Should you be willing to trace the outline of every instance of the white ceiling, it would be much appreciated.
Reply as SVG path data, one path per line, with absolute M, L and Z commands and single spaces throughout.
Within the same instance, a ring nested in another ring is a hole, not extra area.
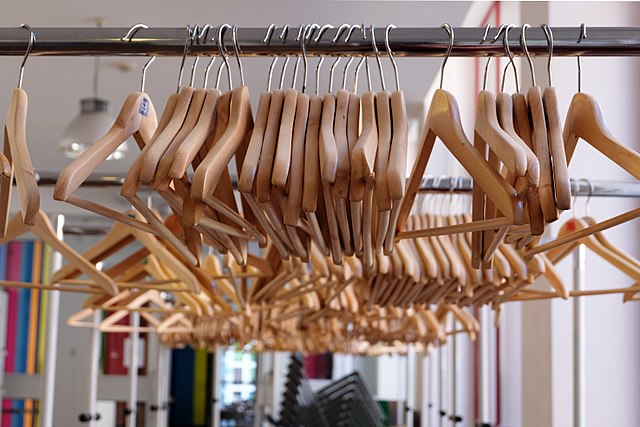
M 230 2 L 199 0 L 180 2 L 165 0 L 112 0 L 99 2 L 80 0 L 40 0 L 25 2 L 11 2 L 4 0 L 0 13 L 0 26 L 7 27 L 27 23 L 36 29 L 40 27 L 83 27 L 95 25 L 95 17 L 103 18 L 105 27 L 128 27 L 139 22 L 161 27 L 181 27 L 187 24 L 228 23 L 246 27 L 266 27 L 270 24 L 330 23 L 337 26 L 343 23 L 358 23 L 373 24 L 379 27 L 392 23 L 404 27 L 438 26 L 445 22 L 459 26 L 470 6 L 470 2 L 337 1 L 325 0 L 238 0 Z M 60 171 L 69 162 L 56 151 L 65 126 L 79 111 L 79 98 L 91 96 L 93 59 L 86 57 L 32 57 L 27 61 L 23 87 L 29 95 L 29 103 L 27 137 L 34 166 L 38 171 Z M 422 100 L 436 73 L 440 63 L 438 59 L 398 58 L 402 86 L 406 94 L 410 114 L 421 116 Z M 139 71 L 124 73 L 112 66 L 122 58 L 107 57 L 102 60 L 99 95 L 110 101 L 110 113 L 115 116 L 128 93 L 139 89 Z M 159 58 L 149 69 L 146 88 L 159 114 L 168 95 L 175 89 L 180 58 Z M 262 58 L 247 58 L 243 60 L 246 82 L 255 98 L 265 87 L 269 60 Z M 5 115 L 11 91 L 17 80 L 20 57 L 1 57 L 0 62 L 0 94 L 5 94 L 5 102 L 0 104 L 0 114 Z M 133 156 L 123 160 L 106 162 L 98 171 L 120 173 L 127 170 Z M 129 60 L 141 65 L 146 60 L 134 58 Z M 386 67 L 387 79 L 391 78 L 391 68 Z M 43 190 L 43 203 L 49 192 Z

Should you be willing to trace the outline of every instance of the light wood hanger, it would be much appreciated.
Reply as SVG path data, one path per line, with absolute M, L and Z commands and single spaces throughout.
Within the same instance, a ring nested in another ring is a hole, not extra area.
M 336 108 L 334 126 L 334 137 L 336 144 L 338 159 L 336 178 L 333 188 L 336 207 L 336 215 L 344 250 L 345 256 L 352 256 L 355 252 L 352 244 L 350 224 L 348 209 L 349 186 L 351 173 L 350 150 L 348 136 L 348 118 L 350 103 L 350 96 L 348 91 L 344 90 L 339 90 L 336 95 Z
M 10 222 L 4 237 L 0 239 L 0 244 L 3 244 L 18 237 L 30 231 L 57 251 L 80 271 L 85 274 L 109 295 L 117 295 L 118 289 L 113 280 L 103 273 L 97 270 L 89 261 L 66 244 L 58 239 L 51 223 L 45 213 L 39 209 L 34 226 L 29 226 L 23 223 L 21 215 L 16 215 Z M 55 284 L 55 275 L 53 281 Z
M 378 144 L 375 163 L 375 180 L 374 184 L 378 221 L 376 236 L 375 248 L 377 252 L 381 252 L 388 231 L 392 204 L 389 187 L 388 171 L 390 167 L 389 159 L 392 140 L 393 136 L 391 104 L 391 94 L 387 91 L 381 91 L 376 94 L 376 103 L 378 131 Z
M 351 195 L 351 202 L 362 202 L 361 226 L 365 266 L 370 269 L 373 265 L 373 255 L 374 249 L 372 224 L 373 206 L 372 207 L 376 157 L 378 146 L 378 126 L 376 114 L 376 93 L 369 91 L 362 95 L 362 124 L 361 133 L 351 153 L 351 166 L 356 172 L 356 179 L 362 184 L 357 186 L 363 190 L 360 195 Z M 390 123 L 387 121 L 384 131 L 390 133 Z M 356 223 L 351 222 L 354 230 L 354 235 L 357 235 Z M 352 221 L 357 214 L 352 212 Z M 388 106 L 388 96 L 386 100 Z

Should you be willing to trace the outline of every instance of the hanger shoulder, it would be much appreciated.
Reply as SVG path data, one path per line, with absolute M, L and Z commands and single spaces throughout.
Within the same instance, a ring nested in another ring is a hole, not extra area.
M 34 225 L 40 208 L 40 195 L 38 190 L 36 177 L 34 168 L 33 168 L 26 140 L 26 123 L 28 104 L 28 98 L 26 92 L 19 88 L 15 88 L 12 94 L 10 106 L 5 125 L 5 136 L 8 140 L 8 143 L 11 155 L 11 160 L 18 191 L 20 203 L 20 208 L 26 225 Z
M 527 159 L 524 151 L 500 126 L 497 115 L 496 101 L 492 93 L 488 91 L 481 91 L 478 95 L 478 102 L 476 114 L 475 130 L 483 139 L 506 167 L 510 171 L 516 176 L 525 176 L 527 168 Z
M 303 191 L 305 136 L 307 128 L 307 121 L 309 110 L 309 96 L 300 92 L 298 96 L 296 112 L 296 119 L 292 137 L 292 147 L 288 194 L 284 218 L 285 225 L 296 226 L 299 220 L 302 207 Z
M 321 175 L 323 181 L 329 183 L 334 183 L 336 179 L 338 158 L 337 149 L 333 132 L 335 113 L 335 106 L 336 102 L 335 95 L 328 93 L 324 95 L 323 103 L 322 118 L 320 123 L 319 136 L 319 156 Z
M 353 148 L 351 157 L 352 165 L 356 172 L 357 176 L 361 179 L 372 177 L 374 172 L 376 155 L 378 144 L 378 133 L 376 117 L 376 95 L 372 92 L 368 92 L 362 95 L 362 128 L 360 136 L 358 140 Z
M 141 164 L 140 176 L 139 177 L 141 183 L 152 183 L 155 175 L 158 164 L 162 156 L 180 130 L 184 123 L 195 91 L 193 88 L 187 87 L 181 90 L 173 110 L 171 118 L 162 131 L 154 136 L 151 141 L 147 141 L 149 147 L 144 155 L 144 159 Z
M 244 161 L 242 163 L 242 170 L 239 176 L 238 183 L 238 190 L 242 193 L 249 193 L 253 190 L 263 143 L 264 136 L 266 129 L 270 103 L 271 99 L 271 92 L 263 92 L 259 99 L 255 122 Z
M 201 121 L 205 122 L 205 126 L 201 127 L 198 134 L 199 140 L 204 141 L 212 118 L 211 111 L 204 112 L 204 106 L 208 91 L 205 89 L 197 89 L 192 97 L 190 106 L 182 126 L 179 131 L 171 141 L 170 144 L 161 156 L 159 160 L 153 180 L 153 187 L 161 190 L 167 189 L 171 180 L 169 176 L 169 171 L 174 161 L 177 151 L 185 142 Z
M 137 92 L 128 96 L 114 124 L 106 134 L 96 142 L 88 147 L 83 153 L 63 170 L 57 180 L 53 196 L 55 200 L 66 201 L 69 197 L 89 176 L 103 162 L 124 142 L 139 129 L 143 121 L 153 121 L 155 126 L 155 117 L 149 114 L 151 102 L 147 94 Z
M 406 181 L 407 148 L 408 146 L 408 118 L 406 108 L 406 104 L 403 92 L 397 91 L 391 94 L 391 108 L 393 124 L 392 137 L 389 158 L 389 168 L 388 173 L 389 191 L 391 198 L 395 200 L 400 199 L 404 196 L 404 192 Z
M 169 178 L 180 179 L 185 175 L 189 166 L 193 162 L 206 140 L 208 135 L 213 131 L 218 104 L 221 94 L 220 90 L 215 89 L 207 90 L 206 96 L 197 125 L 193 129 L 178 147 L 173 158 L 168 174 Z
M 233 90 L 230 108 L 230 114 L 229 123 L 225 132 L 217 143 L 211 148 L 202 162 L 195 171 L 192 185 L 191 194 L 196 200 L 203 200 L 207 195 L 212 194 L 217 185 L 224 170 L 226 170 L 229 162 L 240 145 L 243 142 L 249 128 L 249 120 L 251 108 L 249 91 L 246 85 Z
M 554 87 L 546 87 L 544 90 L 544 104 L 548 127 L 549 147 L 550 154 L 553 161 L 553 175 L 556 204 L 558 209 L 563 210 L 567 210 L 571 208 L 571 194 L 570 181 L 563 137 L 563 133 L 560 122 L 557 97 L 556 91 Z
M 283 187 L 286 185 L 291 161 L 291 151 L 294 123 L 296 119 L 296 107 L 298 96 L 297 90 L 293 89 L 285 90 L 285 96 L 281 115 L 279 132 L 277 141 L 272 174 L 271 179 L 273 185 Z
M 350 174 L 351 174 L 350 151 L 348 136 L 348 119 L 350 99 L 349 91 L 341 90 L 336 93 L 336 100 L 334 128 L 334 137 L 336 145 L 338 160 L 336 172 L 336 179 L 334 191 L 337 198 L 346 199 L 348 195 Z
M 537 86 L 531 86 L 528 91 L 528 101 L 532 122 L 532 136 L 534 151 L 538 159 L 540 167 L 540 178 L 538 188 L 539 198 L 545 221 L 550 222 L 555 221 L 558 217 L 553 190 L 553 173 L 551 168 L 547 129 L 541 89 Z

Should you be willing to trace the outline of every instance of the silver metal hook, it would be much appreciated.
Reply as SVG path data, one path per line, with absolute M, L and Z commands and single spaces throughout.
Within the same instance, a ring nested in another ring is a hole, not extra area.
M 306 42 L 312 38 L 315 30 L 320 28 L 319 24 L 311 24 L 306 27 L 301 40 L 301 49 L 303 61 L 304 73 L 302 91 L 302 93 L 305 93 L 308 79 L 308 61 L 306 53 Z
M 18 88 L 22 88 L 23 78 L 25 65 L 28 58 L 36 42 L 36 35 L 28 24 L 21 24 L 20 27 L 25 29 L 29 31 L 29 39 L 27 49 L 23 58 L 20 69 L 19 76 L 18 84 Z
M 241 86 L 245 86 L 245 84 L 243 68 L 240 57 L 241 51 L 237 36 L 237 32 L 238 28 L 237 25 L 233 25 L 232 30 L 232 38 L 234 46 L 234 51 L 236 59 L 239 69 L 241 82 Z
M 590 179 L 586 179 L 584 180 L 588 183 L 589 189 L 589 191 L 587 199 L 585 203 L 585 216 L 589 216 L 589 212 L 588 207 L 589 207 L 589 203 L 591 199 L 593 191 L 593 184 Z
M 269 67 L 268 71 L 267 92 L 270 92 L 271 88 L 272 78 L 273 72 L 273 68 L 279 57 L 275 56 Z M 263 38 L 263 43 L 269 45 L 271 41 L 274 32 L 277 27 L 275 24 L 271 24 L 268 28 L 264 40 Z
M 548 54 L 549 54 L 547 67 L 549 83 L 549 86 L 552 86 L 551 63 L 553 55 L 553 47 L 554 41 L 552 32 L 550 28 L 547 24 L 542 24 L 541 27 L 543 30 L 547 39 L 548 49 Z
M 342 91 L 346 89 L 346 83 L 347 71 L 349 67 L 353 61 L 355 57 L 351 56 L 345 65 L 345 66 L 343 70 Z M 358 25 L 352 25 L 349 30 L 345 39 L 345 43 L 348 43 L 352 35 L 352 34 L 355 30 L 360 28 L 360 26 Z
M 297 56 L 294 68 L 294 70 L 291 88 L 295 88 L 297 81 L 297 77 L 300 61 L 300 56 Z M 304 41 L 304 35 L 306 31 L 306 29 L 310 27 L 303 24 L 302 23 L 299 27 L 298 34 L 295 40 L 296 41 Z
M 582 86 L 582 78 L 581 59 L 581 55 L 577 55 L 578 78 L 578 92 L 581 92 Z M 587 38 L 586 29 L 585 25 L 583 22 L 580 26 L 580 35 L 578 40 L 577 43 L 579 43 L 585 38 Z
M 483 79 L 483 83 L 482 90 L 485 91 L 487 86 L 488 76 L 488 72 L 490 65 L 492 57 L 490 56 L 489 56 L 486 63 L 484 71 Z M 491 27 L 491 24 L 486 24 L 485 28 L 481 42 L 481 44 L 485 43 L 488 35 L 488 33 Z
M 215 62 L 216 58 L 216 56 L 211 54 L 211 58 L 205 70 L 203 84 L 203 88 L 207 89 L 210 71 Z M 211 42 L 215 42 L 215 32 L 214 34 L 210 40 Z M 209 30 L 210 29 L 207 29 L 207 34 Z M 206 25 L 209 26 L 209 24 Z M 210 27 L 213 28 L 215 27 Z
M 334 72 L 335 68 L 342 58 L 341 56 L 338 56 L 331 66 L 329 73 L 329 92 L 332 92 L 333 88 L 333 80 Z M 335 45 L 344 31 L 352 26 L 349 24 L 342 24 L 338 29 L 335 36 L 332 40 L 332 43 Z
M 509 58 L 510 64 L 512 67 L 514 72 L 514 76 L 516 88 L 516 92 L 519 92 L 519 85 L 517 71 L 515 64 L 513 60 L 513 55 L 510 49 L 508 39 L 508 34 L 510 29 L 516 26 L 512 24 L 508 24 L 504 31 L 503 42 L 503 46 Z M 502 79 L 501 88 L 501 92 L 504 92 L 504 88 L 506 80 L 506 74 L 508 69 L 508 65 L 504 70 Z
M 453 29 L 450 24 L 446 23 L 440 27 L 446 30 L 449 37 L 449 42 L 445 57 L 442 63 L 441 69 L 440 84 L 440 90 L 443 87 L 444 71 L 447 61 L 451 53 L 454 43 L 454 33 Z
M 132 40 L 133 36 L 142 28 L 148 29 L 149 28 L 146 24 L 138 23 L 131 27 L 125 36 L 121 40 L 128 43 Z M 141 80 L 141 87 L 140 92 L 145 92 L 146 74 L 149 66 L 153 63 L 157 56 L 152 56 L 145 64 L 142 69 Z
M 398 69 L 396 62 L 394 58 L 393 53 L 390 47 L 389 36 L 391 29 L 395 29 L 397 28 L 394 24 L 389 24 L 385 30 L 385 46 L 394 71 L 395 81 L 396 87 L 396 91 L 400 91 L 400 85 Z
M 228 53 L 226 47 L 224 43 L 224 31 L 227 29 L 232 29 L 231 25 L 225 23 L 218 27 L 218 48 L 221 56 L 223 60 L 223 65 L 219 68 L 218 73 L 216 87 L 218 86 L 221 70 L 226 67 L 228 79 L 229 89 L 230 90 L 233 88 L 231 71 L 228 61 Z
M 357 93 L 357 88 L 359 76 L 360 71 L 363 64 L 366 64 L 366 72 L 369 92 L 372 90 L 371 84 L 371 80 L 369 64 L 367 56 L 362 56 L 356 67 L 355 71 L 354 84 L 354 93 Z M 363 42 L 367 40 L 366 33 L 366 28 L 363 22 L 360 26 L 362 33 Z
M 520 40 L 520 44 L 522 48 L 525 53 L 529 65 L 532 83 L 532 86 L 536 86 L 536 79 L 535 75 L 533 62 L 527 46 L 526 39 L 526 30 L 532 27 L 528 23 L 524 23 L 521 30 Z
M 188 24 L 186 27 L 187 31 L 187 35 L 185 41 L 184 49 L 180 67 L 177 88 L 177 92 L 179 93 L 181 85 L 186 57 L 189 50 L 191 46 L 190 42 L 193 43 L 193 35 L 196 31 L 197 27 L 196 25 L 193 30 L 191 28 Z
M 288 63 L 289 63 L 290 58 L 291 57 L 287 56 L 283 65 L 280 78 L 279 85 L 279 90 L 283 89 L 285 74 L 286 68 Z M 282 32 L 280 36 L 281 41 L 282 40 L 283 44 L 285 43 L 288 36 L 289 25 L 285 25 Z M 274 59 L 274 63 L 275 65 L 275 61 Z
M 378 67 L 380 76 L 381 86 L 383 91 L 386 91 L 386 87 L 384 77 L 379 51 L 377 47 L 375 36 L 375 28 L 373 24 L 370 27 L 372 42 L 372 46 L 375 54 Z
M 315 96 L 319 95 L 319 90 L 320 70 L 325 58 L 324 56 L 320 56 L 320 58 L 316 67 L 315 74 Z M 328 28 L 334 29 L 333 25 L 329 24 L 325 24 L 325 25 L 321 27 L 318 34 L 314 40 L 315 43 L 318 43 Z

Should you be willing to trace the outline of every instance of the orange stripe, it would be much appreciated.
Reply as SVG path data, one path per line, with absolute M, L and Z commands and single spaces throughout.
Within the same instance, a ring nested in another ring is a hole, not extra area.
M 36 370 L 37 353 L 38 325 L 39 297 L 40 291 L 35 288 L 31 290 L 30 311 L 28 334 L 27 360 L 26 371 L 27 374 L 34 374 Z M 33 246 L 32 277 L 32 283 L 40 283 L 42 256 L 42 241 L 35 241 Z M 34 407 L 34 400 L 27 399 L 24 406 L 25 412 L 23 420 L 24 427 L 33 427 L 33 415 L 32 411 Z

